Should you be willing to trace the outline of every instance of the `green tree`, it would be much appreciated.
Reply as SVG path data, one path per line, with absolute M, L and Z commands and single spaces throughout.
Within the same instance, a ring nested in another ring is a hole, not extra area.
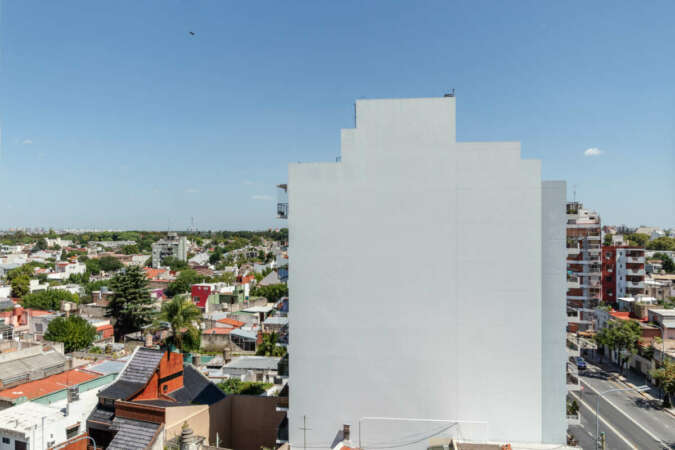
M 641 334 L 639 325 L 636 321 L 630 320 L 620 321 L 612 320 L 607 327 L 602 329 L 596 334 L 595 339 L 598 344 L 607 346 L 612 351 L 616 353 L 619 363 L 620 369 L 623 373 L 624 366 L 628 361 L 631 355 L 636 354 L 638 349 L 638 342 Z
M 180 294 L 185 293 L 189 291 L 192 284 L 199 283 L 204 281 L 204 277 L 195 271 L 191 269 L 187 269 L 180 272 L 175 281 L 171 282 L 167 287 L 165 291 L 166 295 L 170 297 Z
M 270 302 L 275 302 L 284 297 L 288 295 L 288 288 L 286 284 L 273 284 L 275 285 L 262 286 L 258 286 L 254 288 L 251 292 L 251 296 L 258 297 L 264 297 Z
M 136 266 L 130 266 L 124 271 L 117 273 L 110 281 L 109 285 L 113 293 L 107 308 L 107 315 L 116 319 L 114 326 L 115 340 L 119 341 L 123 335 L 139 330 L 153 321 L 152 300 L 149 294 L 146 273 Z
M 88 259 L 84 261 L 86 268 L 86 270 L 92 274 L 96 275 L 100 273 L 101 271 L 101 267 L 98 259 Z
M 181 351 L 189 351 L 198 350 L 200 346 L 201 335 L 198 327 L 201 320 L 201 310 L 193 304 L 187 296 L 180 295 L 175 297 L 171 300 L 163 304 L 158 317 L 158 321 L 164 321 L 169 323 L 173 334 L 167 339 L 167 343 L 171 344 Z
M 36 266 L 32 263 L 28 263 L 7 272 L 7 279 L 10 281 L 17 277 L 24 276 L 30 278 L 34 273 L 34 269 Z
M 280 357 L 285 355 L 287 351 L 285 347 L 277 345 L 279 340 L 279 335 L 275 332 L 271 332 L 273 333 L 263 335 L 262 342 L 258 347 L 256 351 L 256 355 L 265 356 L 276 356 Z
M 121 250 L 123 254 L 128 255 L 135 254 L 139 253 L 139 249 L 137 245 L 129 245 L 122 247 L 122 249 Z
M 120 260 L 111 256 L 105 256 L 98 259 L 99 263 L 100 269 L 106 272 L 113 272 L 118 270 L 124 267 Z
M 251 382 L 243 382 L 238 378 L 229 378 L 218 384 L 219 388 L 229 395 L 237 394 L 242 395 L 261 395 L 273 385 L 271 383 Z
M 660 237 L 651 241 L 647 243 L 646 248 L 649 250 L 670 251 L 675 250 L 675 238 L 671 237 L 663 236 L 665 237 Z
M 32 252 L 38 252 L 36 251 L 46 250 L 48 247 L 46 240 L 44 238 L 40 238 L 33 247 Z
M 671 408 L 671 396 L 675 395 L 675 364 L 668 359 L 664 359 L 662 367 L 655 369 L 650 372 L 651 377 L 655 380 L 657 385 L 663 391 L 663 408 Z
M 608 233 L 604 235 L 603 245 L 606 246 L 611 246 L 612 244 L 612 235 Z
M 17 298 L 21 298 L 29 293 L 30 280 L 27 276 L 23 275 L 19 275 L 21 276 L 16 277 L 11 280 L 11 291 L 10 296 Z
M 653 255 L 653 259 L 656 259 L 661 260 L 663 270 L 667 272 L 667 273 L 671 273 L 675 272 L 675 264 L 671 258 L 665 253 L 656 253 Z
M 33 308 L 43 310 L 49 310 L 54 311 L 59 310 L 63 301 L 66 301 L 78 303 L 79 299 L 77 295 L 61 289 L 48 289 L 50 290 L 39 291 L 26 295 L 22 300 L 23 307 L 28 308 Z
M 631 233 L 633 234 L 629 234 L 625 235 L 625 237 L 631 244 L 632 245 L 645 248 L 645 246 L 649 240 L 649 235 L 641 233 Z
M 63 317 L 58 317 L 50 321 L 44 339 L 50 341 L 63 342 L 65 351 L 68 353 L 88 348 L 92 343 L 96 337 L 96 329 L 84 319 L 78 316 L 71 316 L 67 318 Z
M 188 268 L 187 262 L 178 259 L 174 257 L 166 257 L 162 259 L 161 264 L 163 266 L 168 266 L 173 271 L 178 271 L 183 270 Z

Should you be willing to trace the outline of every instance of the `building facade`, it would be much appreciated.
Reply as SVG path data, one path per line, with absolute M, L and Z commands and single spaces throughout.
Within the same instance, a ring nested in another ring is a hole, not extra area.
M 568 315 L 573 314 L 575 319 L 569 321 L 568 331 L 573 331 L 588 328 L 592 322 L 592 311 L 601 299 L 601 252 L 601 220 L 597 212 L 584 208 L 581 202 L 569 202 L 566 209 L 567 215 L 566 235 L 567 239 L 567 301 Z
M 342 130 L 341 156 L 336 163 L 301 163 L 289 165 L 287 217 L 294 272 L 288 283 L 293 304 L 290 314 L 290 446 L 329 447 L 347 424 L 359 446 L 396 445 L 402 448 L 427 448 L 427 440 L 409 444 L 405 436 L 457 436 L 476 441 L 493 440 L 564 444 L 567 425 L 565 413 L 565 182 L 541 182 L 541 161 L 521 159 L 518 142 L 455 142 L 455 97 L 356 101 L 356 128 Z
M 605 303 L 615 305 L 618 298 L 629 297 L 634 297 L 645 294 L 645 249 L 637 247 L 631 247 L 603 246 L 602 251 L 602 298 Z
M 182 261 L 187 261 L 187 240 L 185 236 L 179 236 L 175 233 L 168 233 L 167 238 L 166 239 L 162 239 L 152 244 L 152 268 L 160 268 L 163 259 L 167 257 L 173 257 Z

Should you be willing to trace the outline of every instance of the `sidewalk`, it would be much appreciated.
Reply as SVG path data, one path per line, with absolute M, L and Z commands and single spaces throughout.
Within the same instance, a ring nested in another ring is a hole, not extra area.
M 593 358 L 587 354 L 584 358 L 588 361 L 601 368 L 606 372 L 612 374 L 612 378 L 630 388 L 635 388 L 646 385 L 649 386 L 649 390 L 639 392 L 653 407 L 667 412 L 675 418 L 675 407 L 667 408 L 662 407 L 661 393 L 659 388 L 650 383 L 644 375 L 637 373 L 628 369 L 625 370 L 625 374 L 621 374 L 619 368 L 615 363 L 611 362 L 605 358 L 601 360 L 598 358 Z

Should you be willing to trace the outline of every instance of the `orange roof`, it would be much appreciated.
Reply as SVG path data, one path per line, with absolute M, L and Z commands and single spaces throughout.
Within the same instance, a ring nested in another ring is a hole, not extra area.
M 144 271 L 146 272 L 146 276 L 151 280 L 158 277 L 158 276 L 167 271 L 167 269 L 157 269 L 148 267 L 144 267 Z
M 52 314 L 51 312 L 42 310 L 37 310 L 29 309 L 27 310 L 31 316 L 32 317 L 47 315 Z
M 205 329 L 202 333 L 202 334 L 211 335 L 221 335 L 230 334 L 230 332 L 234 329 L 232 328 L 211 328 L 206 330 Z
M 73 369 L 62 373 L 19 385 L 11 388 L 0 391 L 0 398 L 15 399 L 25 396 L 30 400 L 38 398 L 64 389 L 68 386 L 74 386 L 102 376 L 100 374 L 80 369 Z
M 230 325 L 237 328 L 241 327 L 245 325 L 245 322 L 243 322 L 230 318 L 223 318 L 216 321 L 219 323 Z
M 113 329 L 113 326 L 110 324 L 103 324 L 105 325 L 101 325 L 96 328 L 97 331 L 101 331 L 111 329 Z
M 629 320 L 630 312 L 615 311 L 611 311 L 610 314 L 612 316 L 619 319 L 624 320 Z

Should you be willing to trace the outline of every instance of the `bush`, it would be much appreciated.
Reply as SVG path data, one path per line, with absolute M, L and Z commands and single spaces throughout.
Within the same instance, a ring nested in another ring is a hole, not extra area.
M 227 394 L 254 395 L 261 395 L 274 385 L 270 383 L 252 382 L 243 382 L 237 378 L 230 378 L 218 384 L 218 387 Z
M 43 310 L 59 310 L 63 301 L 68 301 L 78 303 L 78 296 L 67 291 L 59 289 L 52 289 L 50 290 L 34 292 L 23 297 L 22 304 L 24 308 L 33 308 Z
M 84 319 L 78 316 L 71 316 L 67 318 L 63 317 L 58 317 L 49 322 L 48 328 L 44 336 L 44 340 L 59 342 L 63 342 L 65 351 L 67 353 L 87 348 L 91 345 L 96 337 L 96 329 Z
M 259 286 L 254 288 L 251 292 L 251 296 L 258 297 L 264 297 L 270 302 L 275 302 L 284 297 L 288 295 L 288 288 L 286 284 L 273 284 L 275 285 L 263 286 Z

